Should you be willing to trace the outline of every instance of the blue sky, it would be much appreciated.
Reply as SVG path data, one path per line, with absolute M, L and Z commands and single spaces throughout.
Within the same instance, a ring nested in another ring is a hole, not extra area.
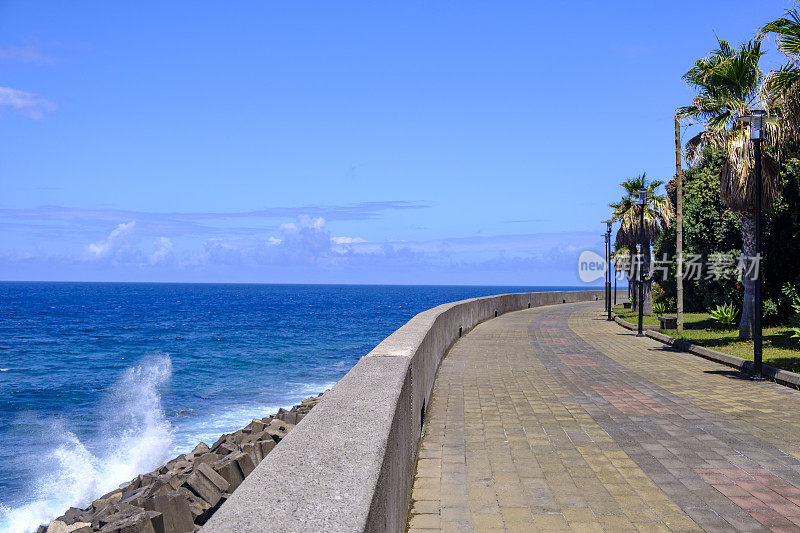
M 641 172 L 665 180 L 674 174 L 673 112 L 693 98 L 680 75 L 715 46 L 715 34 L 736 43 L 751 37 L 759 25 L 782 14 L 791 2 L 348 2 L 326 3 L 218 2 L 39 2 L 0 0 L 0 280 L 64 280 L 577 285 L 576 256 L 585 248 L 602 249 L 600 221 L 609 216 L 607 204 L 620 196 L 619 182 Z M 781 64 L 770 42 L 765 68 Z

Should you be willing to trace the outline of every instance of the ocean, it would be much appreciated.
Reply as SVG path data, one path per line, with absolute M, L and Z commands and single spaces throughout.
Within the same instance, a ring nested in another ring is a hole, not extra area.
M 576 289 L 566 287 L 403 286 L 0 282 L 0 532 L 29 531 L 63 513 L 69 506 L 83 506 L 140 473 L 150 471 L 178 453 L 189 452 L 200 440 L 212 444 L 219 436 L 333 386 L 363 355 L 420 311 L 449 301 L 508 292 Z

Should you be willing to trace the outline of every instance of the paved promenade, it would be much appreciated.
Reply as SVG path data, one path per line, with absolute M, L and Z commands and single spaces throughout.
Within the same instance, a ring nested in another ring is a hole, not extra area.
M 666 348 L 649 338 L 641 338 L 601 318 L 602 303 L 551 306 L 509 313 L 481 324 L 454 345 L 442 363 L 435 384 L 413 486 L 410 530 L 477 531 L 800 531 L 800 392 L 770 382 L 753 383 L 726 367 Z

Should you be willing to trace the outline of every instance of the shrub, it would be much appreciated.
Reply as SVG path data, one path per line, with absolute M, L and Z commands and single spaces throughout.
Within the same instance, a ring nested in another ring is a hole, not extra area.
M 732 303 L 721 305 L 717 305 L 715 310 L 710 311 L 710 314 L 715 321 L 724 326 L 729 327 L 734 325 L 738 316 L 739 312 Z
M 658 316 L 662 316 L 665 312 L 665 307 L 664 303 L 660 302 L 654 302 L 653 307 L 653 312 Z
M 772 299 L 765 299 L 763 302 L 763 314 L 764 322 L 768 324 L 773 324 L 777 323 L 779 314 L 779 303 Z

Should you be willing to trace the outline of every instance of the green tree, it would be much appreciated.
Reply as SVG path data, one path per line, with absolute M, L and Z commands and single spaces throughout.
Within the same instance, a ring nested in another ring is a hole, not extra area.
M 758 64 L 762 55 L 761 41 L 758 37 L 736 49 L 722 39 L 718 40 L 719 47 L 709 55 L 696 61 L 694 65 L 684 76 L 684 80 L 699 92 L 691 105 L 679 109 L 679 116 L 696 118 L 704 123 L 705 129 L 687 142 L 687 158 L 696 162 L 705 147 L 722 150 L 725 156 L 719 172 L 720 197 L 741 218 L 742 252 L 747 259 L 755 256 L 753 146 L 750 140 L 750 125 L 736 119 L 751 114 L 759 105 L 759 96 L 764 75 Z M 762 209 L 767 210 L 779 194 L 778 165 L 773 154 L 777 153 L 777 128 L 767 126 L 762 144 Z M 744 289 L 739 334 L 740 338 L 752 338 L 753 332 L 755 275 L 743 276 Z
M 786 11 L 786 16 L 777 19 L 765 25 L 761 30 L 761 34 L 775 34 L 778 48 L 787 58 L 788 62 L 778 70 L 769 74 L 764 82 L 764 97 L 768 101 L 770 108 L 777 110 L 781 117 L 782 123 L 781 132 L 788 137 L 796 139 L 800 136 L 800 15 L 796 9 Z
M 730 254 L 741 249 L 741 223 L 739 217 L 725 205 L 720 196 L 719 172 L 725 158 L 724 152 L 708 148 L 703 151 L 697 164 L 685 171 L 683 176 L 684 198 L 684 255 L 685 261 L 691 258 L 702 264 L 713 254 L 726 253 Z M 701 312 L 729 302 L 740 302 L 742 290 L 734 276 L 721 279 L 706 279 L 707 272 L 697 271 L 687 271 L 685 267 L 684 292 L 685 311 Z M 674 223 L 664 230 L 657 240 L 654 249 L 656 257 L 674 258 L 676 253 L 675 245 L 676 229 Z M 675 275 L 676 271 L 674 262 L 670 268 L 667 281 L 661 284 L 666 302 L 670 309 L 674 307 L 676 296 Z M 676 203 L 676 184 L 674 178 L 665 186 L 673 208 Z
M 668 226 L 672 219 L 674 212 L 670 203 L 666 196 L 657 194 L 657 190 L 664 182 L 656 180 L 648 180 L 645 172 L 639 176 L 624 181 L 621 185 L 625 192 L 623 198 L 618 202 L 610 204 L 613 210 L 612 220 L 619 221 L 621 225 L 616 235 L 616 242 L 618 246 L 634 250 L 641 242 L 641 228 L 640 217 L 642 208 L 637 196 L 640 189 L 646 189 L 648 193 L 647 201 L 644 207 L 644 245 L 640 250 L 641 269 L 645 280 L 643 291 L 643 298 L 642 302 L 644 313 L 649 315 L 653 313 L 652 305 L 650 272 L 651 258 L 651 245 L 658 237 L 664 227 Z M 638 310 L 638 281 L 632 279 L 634 287 L 633 302 Z

